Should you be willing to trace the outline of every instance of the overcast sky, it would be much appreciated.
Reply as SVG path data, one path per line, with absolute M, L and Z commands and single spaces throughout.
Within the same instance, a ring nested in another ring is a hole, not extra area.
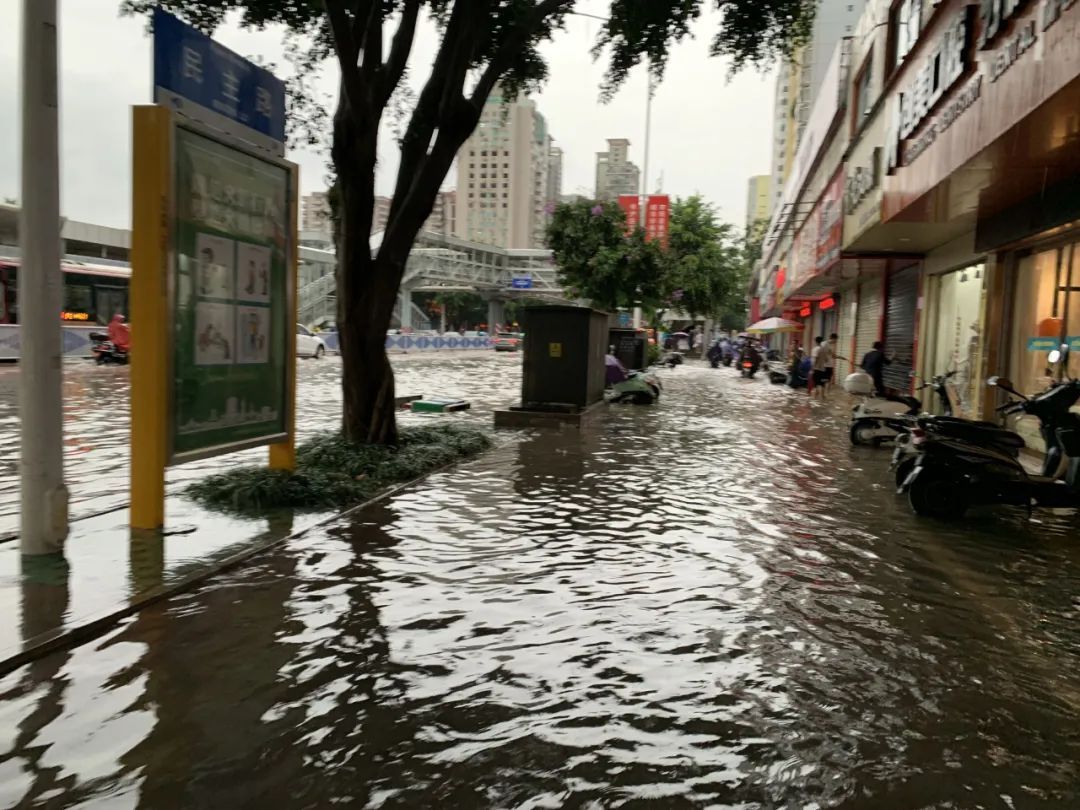
M 118 227 L 130 227 L 130 105 L 151 101 L 151 43 L 142 20 L 118 16 L 119 0 L 60 0 L 62 212 L 69 218 Z M 649 184 L 677 197 L 699 192 L 720 207 L 723 218 L 741 225 L 745 216 L 746 181 L 751 175 L 769 172 L 774 75 L 747 71 L 728 83 L 725 63 L 708 57 L 709 33 L 716 29 L 716 15 L 709 15 L 698 24 L 699 39 L 685 41 L 673 54 L 666 79 L 654 96 Z M 597 94 L 605 66 L 588 55 L 600 23 L 575 16 L 544 52 L 550 63 L 550 79 L 536 100 L 558 145 L 564 149 L 564 193 L 592 194 L 595 153 L 605 148 L 605 138 L 624 137 L 631 139 L 631 159 L 641 166 L 644 137 L 646 89 L 644 71 L 639 68 L 611 103 L 600 105 Z M 0 0 L 0 121 L 0 198 L 19 197 L 19 100 L 20 0 Z M 216 38 L 245 56 L 260 55 L 269 61 L 282 62 L 281 31 L 249 32 L 230 24 L 217 32 Z M 301 193 L 326 187 L 326 155 L 306 150 L 289 153 L 301 166 Z M 433 27 L 423 25 L 416 41 L 411 78 L 418 86 L 426 76 L 437 40 Z M 384 137 L 380 146 L 379 193 L 390 193 L 398 157 L 391 137 Z M 582 0 L 578 9 L 602 15 L 608 6 L 604 0 Z M 320 84 L 327 95 L 336 92 L 335 71 L 327 69 Z M 445 185 L 452 188 L 456 173 L 452 171 Z

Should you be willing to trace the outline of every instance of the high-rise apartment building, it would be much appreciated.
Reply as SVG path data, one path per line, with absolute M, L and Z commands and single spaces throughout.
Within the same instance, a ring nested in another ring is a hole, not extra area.
M 772 208 L 780 198 L 794 162 L 796 152 L 809 118 L 811 109 L 823 82 L 835 49 L 842 38 L 850 36 L 866 5 L 868 0 L 821 0 L 817 10 L 811 35 L 806 44 L 795 52 L 792 57 L 781 62 L 777 82 L 774 107 L 774 126 L 772 150 Z
M 434 202 L 432 212 L 423 225 L 423 230 L 443 235 L 454 235 L 454 221 L 456 213 L 456 194 L 454 190 L 439 191 Z M 385 230 L 388 219 L 393 198 L 386 196 L 379 195 L 374 198 L 374 203 L 371 233 L 375 233 Z
M 316 191 L 304 196 L 301 202 L 301 231 L 320 233 L 329 235 L 332 231 L 331 210 L 327 191 Z
M 543 246 L 551 141 L 545 120 L 532 100 L 522 98 L 510 103 L 497 85 L 488 98 L 478 127 L 459 152 L 455 234 L 463 239 L 510 248 L 527 248 Z
M 629 139 L 608 139 L 608 151 L 598 152 L 596 160 L 596 186 L 595 195 L 597 199 L 614 199 L 621 195 L 639 194 L 640 184 L 640 169 L 628 159 L 628 151 L 630 144 Z
M 765 221 L 769 219 L 772 202 L 771 187 L 772 179 L 771 175 L 759 175 L 750 178 L 748 182 L 748 190 L 746 214 L 746 223 L 747 229 L 752 228 L 758 221 Z
M 563 151 L 560 147 L 552 146 L 549 151 L 548 158 L 547 186 L 545 204 L 546 210 L 550 211 L 553 207 L 561 202 L 562 196 L 563 164 Z M 546 219 L 550 222 L 550 213 Z

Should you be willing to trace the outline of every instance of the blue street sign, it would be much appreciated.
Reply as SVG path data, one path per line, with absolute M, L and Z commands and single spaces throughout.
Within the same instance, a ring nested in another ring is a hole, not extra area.
M 533 286 L 533 280 L 531 275 L 524 275 L 520 276 L 516 276 L 512 278 L 511 283 L 512 288 L 517 289 L 531 289 Z
M 285 140 L 285 84 L 267 70 L 245 59 L 156 6 L 153 17 L 154 39 L 154 86 L 181 97 L 280 142 Z

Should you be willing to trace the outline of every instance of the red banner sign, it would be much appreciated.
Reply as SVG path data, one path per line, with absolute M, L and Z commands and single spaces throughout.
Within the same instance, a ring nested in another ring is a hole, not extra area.
M 652 195 L 647 198 L 645 228 L 647 241 L 658 240 L 663 247 L 667 247 L 670 221 L 670 197 L 666 195 Z
M 638 195 L 619 195 L 618 202 L 626 216 L 626 235 L 631 234 L 635 228 L 639 226 L 640 220 L 640 199 Z

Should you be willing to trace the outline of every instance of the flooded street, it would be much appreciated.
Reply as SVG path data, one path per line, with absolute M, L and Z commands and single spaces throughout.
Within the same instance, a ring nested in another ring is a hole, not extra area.
M 88 361 L 64 366 L 65 472 L 71 493 L 72 519 L 127 505 L 129 484 L 129 367 L 98 367 Z M 470 398 L 479 406 L 506 401 L 498 376 L 491 380 L 497 387 L 476 391 L 468 388 L 474 377 L 466 371 L 480 364 L 491 369 L 493 359 L 488 353 L 460 352 L 437 356 L 394 354 L 398 394 L 445 394 Z M 340 386 L 340 358 L 330 357 L 323 360 L 299 360 L 298 367 L 297 426 L 301 442 L 313 433 L 336 428 L 340 420 L 342 397 Z M 18 365 L 0 366 L 0 538 L 18 531 L 19 479 Z M 184 465 L 168 471 L 167 491 L 177 492 L 188 483 L 239 463 L 264 463 L 267 450 L 261 449 Z M 502 355 L 493 361 L 517 370 L 521 357 Z M 405 415 L 405 421 L 421 418 Z
M 667 393 L 658 408 L 613 407 L 584 432 L 504 433 L 495 451 L 259 557 L 191 593 L 152 606 L 92 643 L 48 656 L 0 679 L 0 807 L 646 807 L 1076 807 L 1080 801 L 1080 519 L 1068 513 L 975 512 L 962 526 L 918 521 L 893 493 L 886 451 L 850 448 L 843 409 L 816 406 L 802 393 L 736 377 L 732 370 L 689 366 L 662 373 Z M 120 498 L 126 483 L 125 371 L 111 385 L 89 370 L 69 380 L 68 455 L 95 472 L 75 485 L 77 508 Z M 475 403 L 466 419 L 490 425 L 490 410 L 517 397 L 520 357 L 395 358 L 399 393 L 461 394 Z M 301 364 L 301 431 L 331 425 L 340 404 L 337 361 Z M 7 407 L 2 498 L 9 520 L 16 505 L 14 411 Z M 173 486 L 235 460 L 231 457 L 173 472 Z M 14 373 L 0 374 L 0 401 L 11 403 Z

